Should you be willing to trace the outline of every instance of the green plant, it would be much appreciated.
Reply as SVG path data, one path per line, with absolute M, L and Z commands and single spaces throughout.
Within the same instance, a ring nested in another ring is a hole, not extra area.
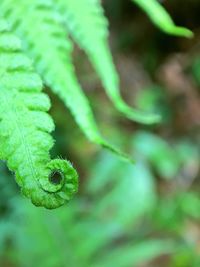
M 90 266 L 99 267 L 103 266 L 108 267 L 118 266 L 122 267 L 139 266 L 164 266 L 176 267 L 183 266 L 197 267 L 192 263 L 199 259 L 198 251 L 195 251 L 195 246 L 182 230 L 188 225 L 188 221 L 199 220 L 200 201 L 196 192 L 183 192 L 177 187 L 173 193 L 169 191 L 166 195 L 158 192 L 158 182 L 156 178 L 157 173 L 161 174 L 163 165 L 159 158 L 152 157 L 152 154 L 166 154 L 165 160 L 176 166 L 176 172 L 181 172 L 182 168 L 190 164 L 191 157 L 198 164 L 198 149 L 192 144 L 188 144 L 180 139 L 182 149 L 165 142 L 159 137 L 148 132 L 138 132 L 131 137 L 131 149 L 137 157 L 137 163 L 133 166 L 123 162 L 106 151 L 101 151 L 90 170 L 80 194 L 70 202 L 68 207 L 64 206 L 52 212 L 41 209 L 36 209 L 17 194 L 11 183 L 7 185 L 8 176 L 2 179 L 2 184 L 10 188 L 4 194 L 9 200 L 9 206 L 6 213 L 1 216 L 0 223 L 0 230 L 2 234 L 0 240 L 0 265 L 4 266 L 2 259 L 6 259 L 11 266 L 30 267 L 37 265 L 39 267 L 67 267 L 85 267 Z M 171 181 L 171 185 L 176 182 L 176 178 L 170 180 L 161 180 L 166 186 Z M 139 140 L 148 146 L 148 153 L 141 144 L 137 145 Z M 160 260 L 164 255 L 164 259 L 170 258 L 174 264 Z M 2 172 L 6 176 L 5 167 L 2 166 Z M 173 154 L 175 154 L 179 160 L 174 159 Z M 10 245 L 6 244 L 10 239 Z M 8 203 L 1 203 L 5 206 Z M 177 264 L 182 261 L 182 265 Z
M 7 26 L 4 21 L 0 21 L 0 31 L 1 43 L 0 52 L 1 84 L 0 97 L 1 101 L 0 114 L 0 122 L 1 140 L 0 145 L 1 159 L 6 160 L 10 170 L 15 171 L 16 176 L 16 180 L 22 189 L 23 194 L 30 198 L 34 204 L 38 206 L 42 205 L 48 208 L 54 208 L 61 205 L 71 198 L 71 197 L 77 190 L 77 174 L 69 162 L 57 159 L 53 160 L 50 159 L 49 152 L 53 144 L 53 140 L 49 133 L 53 130 L 54 126 L 50 116 L 46 113 L 50 107 L 50 103 L 48 97 L 41 93 L 42 83 L 38 75 L 33 72 L 29 59 L 23 55 L 19 40 L 8 31 Z
M 84 0 L 80 1 L 68 0 L 21 0 L 17 2 L 13 0 L 2 0 L 0 4 L 1 16 L 11 25 L 11 33 L 3 20 L 0 25 L 0 54 L 1 58 L 0 71 L 1 76 L 0 87 L 2 88 L 0 96 L 1 103 L 0 116 L 1 159 L 7 160 L 9 168 L 16 172 L 16 179 L 24 194 L 29 197 L 35 205 L 40 205 L 50 208 L 58 207 L 71 198 L 72 194 L 77 191 L 77 174 L 69 162 L 58 160 L 50 161 L 49 151 L 53 143 L 50 134 L 54 127 L 52 120 L 47 114 L 50 105 L 47 97 L 41 93 L 42 83 L 36 72 L 40 75 L 45 84 L 51 88 L 53 92 L 59 96 L 70 110 L 82 130 L 91 141 L 109 149 L 125 158 L 128 158 L 118 149 L 110 145 L 100 134 L 88 102 L 77 80 L 72 61 L 72 44 L 66 33 L 65 26 L 75 40 L 86 52 L 100 77 L 108 95 L 118 110 L 131 120 L 146 124 L 157 123 L 160 118 L 155 114 L 148 114 L 131 108 L 122 100 L 119 90 L 119 79 L 113 63 L 107 40 L 108 34 L 107 21 L 103 14 L 103 10 L 98 0 Z M 135 1 L 150 15 L 151 19 L 165 31 L 172 34 L 190 37 L 192 33 L 186 29 L 176 27 L 162 7 L 155 1 L 150 1 L 147 7 L 145 1 Z M 24 52 L 32 59 L 35 69 L 32 73 L 29 61 L 23 54 Z M 12 33 L 13 31 L 21 40 L 24 51 L 22 54 L 19 41 Z M 62 185 L 66 179 L 66 186 Z M 155 17 L 150 14 L 156 13 Z
M 27 202 L 18 196 L 14 196 L 10 198 L 12 213 L 7 213 L 0 221 L 0 231 L 4 233 L 0 240 L 0 258 L 6 258 L 10 256 L 17 266 L 30 267 L 34 266 L 53 267 L 57 266 L 84 267 L 91 266 L 98 267 L 102 266 L 111 267 L 117 265 L 124 267 L 140 264 L 154 259 L 162 255 L 167 255 L 171 253 L 175 250 L 175 243 L 169 239 L 162 240 L 158 238 L 144 237 L 142 233 L 138 234 L 139 230 L 137 224 L 147 212 L 152 211 L 155 204 L 155 191 L 153 177 L 143 164 L 139 164 L 136 171 L 132 174 L 133 167 L 120 161 L 109 154 L 104 152 L 100 156 L 98 161 L 107 165 L 107 170 L 101 168 L 100 164 L 95 165 L 88 180 L 88 186 L 86 186 L 84 192 L 71 202 L 69 207 L 63 207 L 56 210 L 52 213 L 42 209 L 36 209 Z M 124 198 L 119 192 L 125 190 L 127 185 L 130 183 L 137 185 L 132 192 L 130 189 Z M 124 208 L 126 202 L 130 197 L 135 205 L 130 205 L 126 211 Z M 110 180 L 113 166 L 117 167 L 111 182 Z M 6 249 L 6 240 L 12 240 L 12 245 Z M 113 184 L 113 190 L 106 189 L 109 182 Z M 120 168 L 119 179 L 114 180 L 115 175 Z M 142 171 L 141 179 L 136 174 Z M 129 226 L 134 223 L 135 231 Z M 113 213 L 109 213 L 110 207 L 113 207 Z M 145 194 L 148 193 L 148 202 Z M 18 217 L 18 224 L 15 223 Z M 100 196 L 95 199 L 95 195 Z M 99 174 L 95 176 L 92 173 Z M 54 252 L 49 254 L 50 250 Z M 103 201 L 99 200 L 103 197 Z

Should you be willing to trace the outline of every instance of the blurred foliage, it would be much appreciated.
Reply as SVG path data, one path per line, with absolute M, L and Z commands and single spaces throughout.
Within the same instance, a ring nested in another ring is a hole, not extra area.
M 69 114 L 66 115 L 67 124 L 63 122 L 64 107 L 60 101 L 53 98 L 54 106 L 51 112 L 58 125 L 55 135 L 58 144 L 54 152 L 64 158 L 67 153 L 79 171 L 81 179 L 80 191 L 76 198 L 66 207 L 51 211 L 36 208 L 20 197 L 7 169 L 1 163 L 0 196 L 0 267 L 29 267 L 33 266 L 46 267 L 193 267 L 200 267 L 200 199 L 199 194 L 200 160 L 200 104 L 199 95 L 200 82 L 199 19 L 200 2 L 195 0 L 184 3 L 179 0 L 162 2 L 173 17 L 176 23 L 191 27 L 195 34 L 194 40 L 187 40 L 166 36 L 151 25 L 144 13 L 127 0 L 105 0 L 104 5 L 111 24 L 111 42 L 116 63 L 120 73 L 124 97 L 132 104 L 149 112 L 155 111 L 161 115 L 163 121 L 157 126 L 141 126 L 132 122 L 128 122 L 117 114 L 110 106 L 93 72 L 78 49 L 75 53 L 77 70 L 80 74 L 80 81 L 88 91 L 90 99 L 101 127 L 108 136 L 116 137 L 114 141 L 127 150 L 135 159 L 135 165 L 131 166 L 106 151 L 98 150 L 94 145 L 87 143 L 77 128 Z

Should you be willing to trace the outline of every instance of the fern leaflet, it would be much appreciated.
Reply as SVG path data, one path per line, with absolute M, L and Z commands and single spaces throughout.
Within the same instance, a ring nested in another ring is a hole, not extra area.
M 160 120 L 159 116 L 155 114 L 147 114 L 141 111 L 133 109 L 126 104 L 122 99 L 120 95 L 119 84 L 119 78 L 112 59 L 107 40 L 108 34 L 107 25 L 108 27 L 108 22 L 104 16 L 102 8 L 99 1 L 89 0 L 82 0 L 78 1 L 70 0 L 54 0 L 55 6 L 57 6 L 58 12 L 62 15 L 66 25 L 72 36 L 79 45 L 79 46 L 85 50 L 93 65 L 99 75 L 106 90 L 108 95 L 115 105 L 117 109 L 125 115 L 130 119 L 141 123 L 148 124 L 154 123 Z
M 31 199 L 36 206 L 43 206 L 50 209 L 58 207 L 62 205 L 70 199 L 77 190 L 77 174 L 75 170 L 69 162 L 60 159 L 50 160 L 49 151 L 53 145 L 53 140 L 50 133 L 54 128 L 54 124 L 50 116 L 46 113 L 50 107 L 50 102 L 48 97 L 41 92 L 42 84 L 40 77 L 33 71 L 29 59 L 22 53 L 20 40 L 10 32 L 6 23 L 4 20 L 0 20 L 0 103 L 0 156 L 2 160 L 6 160 L 9 168 L 16 173 L 16 180 L 20 187 L 24 195 Z
M 176 26 L 170 16 L 165 9 L 161 6 L 159 2 L 155 0 L 131 0 L 147 13 L 150 18 L 155 25 L 163 31 L 169 34 L 177 36 L 181 36 L 190 38 L 193 37 L 193 32 L 186 28 Z
M 12 25 L 14 31 L 20 36 L 23 41 L 25 49 L 34 60 L 35 66 L 47 85 L 60 97 L 72 113 L 78 124 L 87 137 L 92 141 L 105 147 L 118 154 L 124 158 L 129 160 L 127 155 L 126 155 L 103 139 L 100 134 L 98 128 L 94 119 L 93 114 L 87 99 L 84 94 L 76 78 L 76 77 L 71 57 L 72 49 L 72 45 L 53 8 L 52 2 L 49 0 L 31 0 L 27 2 L 26 0 L 18 0 L 19 5 L 15 5 L 15 9 L 12 8 L 15 2 L 14 0 L 3 0 L 0 4 L 1 9 L 4 15 L 8 18 Z M 23 20 L 20 19 L 23 14 Z M 34 28 L 32 25 L 34 20 Z

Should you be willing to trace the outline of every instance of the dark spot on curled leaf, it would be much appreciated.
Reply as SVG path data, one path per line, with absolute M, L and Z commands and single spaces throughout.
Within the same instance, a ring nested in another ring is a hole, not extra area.
M 63 175 L 60 171 L 56 170 L 57 171 L 54 171 L 50 174 L 49 179 L 50 182 L 55 185 L 59 185 L 62 181 L 63 179 Z

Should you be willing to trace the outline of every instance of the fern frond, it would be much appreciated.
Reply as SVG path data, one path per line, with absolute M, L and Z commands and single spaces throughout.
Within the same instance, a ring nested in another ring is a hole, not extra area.
M 169 14 L 167 12 L 157 0 L 131 0 L 136 4 L 140 7 L 140 8 L 144 10 L 154 24 L 163 31 L 171 35 L 187 37 L 189 38 L 193 37 L 193 32 L 186 28 L 182 27 L 176 26 L 173 21 Z
M 25 49 L 34 60 L 35 66 L 47 85 L 60 97 L 72 113 L 78 124 L 87 137 L 93 142 L 101 145 L 122 156 L 123 158 L 128 159 L 126 155 L 105 141 L 100 134 L 88 101 L 83 92 L 77 80 L 71 57 L 72 49 L 72 45 L 70 39 L 66 36 L 66 32 L 55 13 L 51 0 L 18 0 L 18 6 L 17 4 L 13 10 L 13 5 L 15 4 L 15 0 L 1 0 L 0 7 L 5 17 L 8 18 L 12 25 L 13 30 L 20 36 L 23 41 Z M 23 15 L 23 21 L 21 18 Z
M 62 16 L 68 29 L 72 36 L 82 49 L 84 49 L 97 72 L 100 77 L 108 95 L 113 102 L 117 109 L 130 119 L 141 123 L 148 124 L 154 123 L 160 120 L 159 116 L 154 114 L 149 114 L 129 107 L 123 100 L 120 95 L 119 82 L 119 78 L 112 59 L 107 39 L 108 35 L 108 29 L 107 31 L 108 22 L 104 16 L 102 8 L 99 1 L 89 0 L 81 0 L 77 1 L 73 0 L 54 0 L 55 5 Z
M 50 107 L 50 102 L 48 97 L 41 92 L 42 84 L 40 77 L 33 71 L 29 59 L 22 53 L 20 40 L 10 32 L 5 21 L 0 19 L 0 116 L 0 155 L 2 160 L 6 160 L 10 170 L 14 171 L 16 175 L 16 180 L 21 188 L 23 194 L 29 198 L 37 206 L 43 206 L 51 209 L 62 205 L 70 199 L 77 190 L 77 173 L 70 163 L 66 161 L 57 159 L 53 160 L 50 159 L 49 151 L 53 145 L 53 140 L 50 133 L 54 128 L 54 124 L 50 116 L 46 113 Z

